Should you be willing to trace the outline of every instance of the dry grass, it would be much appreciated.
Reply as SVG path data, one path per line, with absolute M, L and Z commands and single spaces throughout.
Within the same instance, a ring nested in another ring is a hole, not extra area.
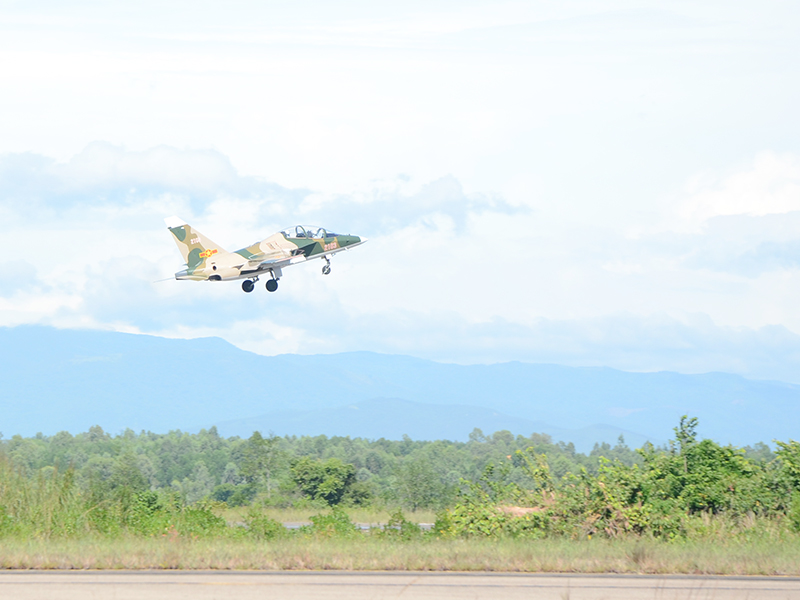
M 0 568 L 11 569 L 212 569 L 235 570 L 383 570 L 614 573 L 776 575 L 800 575 L 800 543 L 791 541 L 769 544 L 762 542 L 721 544 L 717 542 L 672 544 L 647 541 L 557 540 L 532 541 L 430 540 L 406 543 L 373 538 L 351 540 L 317 539 L 301 537 L 269 542 L 230 539 L 132 538 L 116 539 L 50 540 L 25 540 L 7 539 L 0 541 Z
M 281 523 L 309 522 L 311 516 L 326 511 L 326 508 L 308 508 L 304 509 L 294 508 L 258 508 L 259 512 Z M 387 523 L 395 510 L 384 509 L 380 510 L 365 508 L 354 507 L 345 509 L 348 516 L 353 522 L 376 525 Z M 249 507 L 227 508 L 219 513 L 229 523 L 243 522 L 248 511 Z M 406 512 L 405 515 L 408 520 L 417 523 L 433 523 L 436 518 L 435 512 L 431 511 L 421 510 L 414 512 Z

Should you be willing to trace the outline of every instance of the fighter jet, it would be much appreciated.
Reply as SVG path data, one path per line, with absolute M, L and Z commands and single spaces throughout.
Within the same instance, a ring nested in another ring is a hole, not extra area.
M 261 241 L 234 252 L 227 252 L 177 216 L 165 218 L 165 223 L 172 234 L 186 264 L 186 268 L 175 273 L 175 279 L 207 281 L 243 280 L 242 289 L 247 293 L 252 292 L 260 276 L 267 276 L 266 289 L 270 292 L 277 291 L 283 268 L 321 257 L 325 262 L 321 272 L 327 276 L 331 270 L 329 256 L 362 244 L 368 240 L 357 236 L 336 234 L 319 227 L 295 226 L 276 233 Z

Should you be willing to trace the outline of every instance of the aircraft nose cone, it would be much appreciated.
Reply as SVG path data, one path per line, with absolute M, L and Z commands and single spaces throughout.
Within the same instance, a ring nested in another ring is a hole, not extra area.
M 339 245 L 343 247 L 361 243 L 366 240 L 365 238 L 361 238 L 357 236 L 348 235 L 346 236 L 339 236 Z

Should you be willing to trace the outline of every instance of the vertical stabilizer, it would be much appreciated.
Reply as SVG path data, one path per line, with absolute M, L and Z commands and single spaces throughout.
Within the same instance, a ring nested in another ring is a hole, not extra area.
M 190 272 L 202 266 L 207 258 L 219 254 L 226 254 L 227 252 L 208 238 L 178 217 L 174 216 L 165 219 L 165 223 L 172 234 L 184 260 Z

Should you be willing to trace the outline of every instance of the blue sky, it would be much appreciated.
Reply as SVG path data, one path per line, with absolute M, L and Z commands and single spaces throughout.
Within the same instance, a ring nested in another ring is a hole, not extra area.
M 800 103 L 800 6 L 787 2 L 427 2 L 353 2 L 142 2 L 132 7 L 106 2 L 1 2 L 0 16 L 0 247 L 8 263 L 0 285 L 0 325 L 31 323 L 140 332 L 173 337 L 220 336 L 243 348 L 266 354 L 374 350 L 458 362 L 535 361 L 641 370 L 722 371 L 800 382 L 800 123 L 796 108 Z M 161 219 L 178 213 L 225 248 L 235 249 L 300 221 L 369 237 L 370 244 L 334 259 L 332 276 L 322 278 L 316 263 L 288 269 L 278 294 L 243 294 L 237 284 L 152 283 L 177 271 L 181 262 Z

